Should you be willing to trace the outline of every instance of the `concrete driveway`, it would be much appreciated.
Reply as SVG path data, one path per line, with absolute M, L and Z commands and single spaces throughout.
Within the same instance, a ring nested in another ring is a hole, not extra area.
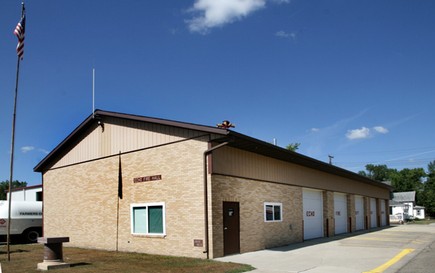
M 431 243 L 435 241 L 435 225 L 413 225 L 394 226 L 365 233 L 355 233 L 337 236 L 333 238 L 324 238 L 307 241 L 303 243 L 277 248 L 229 256 L 215 259 L 221 261 L 249 264 L 256 268 L 255 273 L 281 273 L 285 272 L 324 273 L 341 273 L 382 272 L 391 273 L 397 271 Z

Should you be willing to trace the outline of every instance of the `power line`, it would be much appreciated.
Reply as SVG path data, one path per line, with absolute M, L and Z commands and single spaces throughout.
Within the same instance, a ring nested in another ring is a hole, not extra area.
M 353 171 L 365 170 L 365 166 L 369 164 L 378 165 L 387 165 L 388 168 L 394 168 L 398 169 L 409 168 L 417 168 L 415 167 L 422 168 L 426 167 L 430 162 L 435 160 L 434 158 L 424 158 L 426 159 L 410 160 L 400 160 L 388 162 L 388 164 L 384 164 L 377 162 L 378 163 L 370 162 L 336 162 L 336 166 Z M 426 165 L 426 166 L 422 166 L 422 165 Z
M 394 160 L 384 160 L 364 161 L 340 161 L 335 163 L 338 165 L 344 165 L 344 164 L 348 165 L 352 165 L 371 164 L 378 165 L 383 163 L 381 162 L 384 162 L 389 164 L 408 163 L 422 163 L 435 160 L 435 156 L 430 158 L 408 159 Z
M 359 155 L 363 154 L 365 155 L 370 154 L 374 154 L 383 153 L 381 154 L 390 153 L 411 152 L 413 151 L 417 152 L 418 151 L 426 152 L 433 151 L 435 152 L 435 146 L 431 146 L 431 147 L 410 148 L 405 149 L 385 150 L 372 151 L 360 152 L 357 153 Z M 338 155 L 340 156 L 351 155 L 355 155 L 357 154 L 353 152 L 351 153 L 352 152 L 348 153 L 339 153 Z M 335 155 L 337 155 L 338 154 L 336 152 Z

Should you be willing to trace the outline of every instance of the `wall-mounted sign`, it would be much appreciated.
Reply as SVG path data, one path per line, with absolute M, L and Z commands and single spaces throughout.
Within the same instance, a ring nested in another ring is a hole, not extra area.
M 306 216 L 309 217 L 315 217 L 315 211 L 306 211 Z
M 162 175 L 154 175 L 152 176 L 138 177 L 133 179 L 133 181 L 134 183 L 145 182 L 160 180 L 162 180 Z
M 199 239 L 194 239 L 194 247 L 203 247 L 203 240 Z

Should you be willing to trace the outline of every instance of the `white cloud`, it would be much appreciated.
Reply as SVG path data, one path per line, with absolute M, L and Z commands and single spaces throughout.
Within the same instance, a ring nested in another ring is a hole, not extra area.
M 191 19 L 186 21 L 190 30 L 190 31 L 205 34 L 212 28 L 221 26 L 242 19 L 255 11 L 263 8 L 266 6 L 266 2 L 269 1 L 275 4 L 283 4 L 290 3 L 290 0 L 195 0 L 194 6 L 188 10 L 196 15 Z
M 42 153 L 47 154 L 50 152 L 44 149 L 40 148 L 37 150 Z
M 368 110 L 363 110 L 355 115 L 338 120 L 331 124 L 327 126 L 321 127 L 311 127 L 307 135 L 298 139 L 298 142 L 304 143 L 301 152 L 311 157 L 318 158 L 322 157 L 327 159 L 328 158 L 324 155 L 332 152 L 331 149 L 332 143 L 337 143 L 341 139 L 343 132 L 349 124 L 362 117 Z M 350 144 L 350 142 L 346 142 L 346 146 Z
M 291 2 L 291 0 L 272 0 L 270 1 L 278 4 L 287 4 Z
M 282 38 L 295 40 L 296 38 L 296 33 L 294 32 L 290 32 L 290 33 L 280 30 L 282 31 L 277 31 L 275 34 L 275 36 Z
M 346 137 L 351 140 L 358 139 L 364 139 L 369 137 L 370 135 L 370 129 L 366 127 L 363 127 L 359 129 L 348 130 L 347 134 L 346 132 Z
M 365 139 L 371 137 L 376 133 L 385 134 L 386 134 L 390 131 L 388 129 L 382 126 L 376 126 L 371 129 L 367 128 L 368 127 L 363 127 L 359 129 L 348 130 L 346 134 L 346 137 L 350 140 L 361 139 Z
M 189 25 L 189 29 L 193 32 L 207 33 L 208 29 L 226 24 L 245 17 L 254 11 L 264 7 L 266 0 L 223 0 L 219 1 L 213 0 L 196 0 L 192 9 L 191 10 L 195 12 L 199 12 L 201 16 L 199 16 L 187 21 Z
M 374 130 L 379 133 L 384 134 L 388 133 L 390 131 L 386 128 L 381 126 L 376 126 L 372 128 L 374 129 Z
M 21 151 L 22 153 L 26 153 L 35 149 L 35 147 L 31 146 L 23 146 L 22 148 L 21 146 Z
M 46 150 L 41 148 L 37 148 L 33 146 L 24 146 L 20 148 L 21 152 L 23 153 L 27 153 L 33 151 L 37 151 L 44 154 L 48 154 L 50 152 Z

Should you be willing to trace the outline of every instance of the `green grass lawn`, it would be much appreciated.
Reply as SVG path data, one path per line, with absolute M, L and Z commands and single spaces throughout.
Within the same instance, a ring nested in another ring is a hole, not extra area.
M 416 219 L 410 224 L 420 224 L 425 225 L 435 223 L 435 219 L 428 219 L 422 220 Z
M 226 263 L 209 260 L 180 257 L 150 255 L 146 254 L 117 252 L 64 247 L 63 252 L 64 261 L 71 264 L 71 268 L 58 269 L 54 272 L 65 273 L 73 272 L 82 273 L 98 273 L 109 272 L 132 273 L 159 272 L 174 272 L 178 273 L 197 272 L 223 272 L 234 273 L 252 271 L 253 267 L 246 265 L 231 263 Z M 32 244 L 26 245 L 11 245 L 11 262 L 7 261 L 7 251 L 6 246 L 0 246 L 0 262 L 3 273 L 22 273 L 41 272 L 36 269 L 38 263 L 42 262 L 43 258 L 43 246 L 39 244 Z

